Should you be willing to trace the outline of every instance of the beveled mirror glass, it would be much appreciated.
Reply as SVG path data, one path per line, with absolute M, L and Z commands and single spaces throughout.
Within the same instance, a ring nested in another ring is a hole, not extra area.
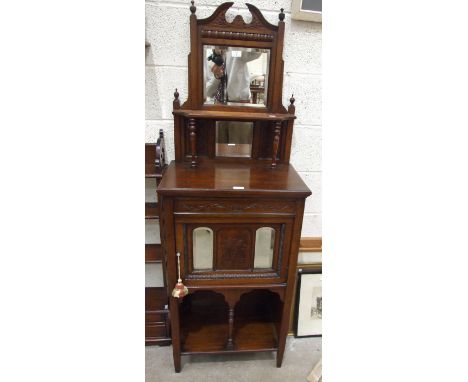
M 213 268 L 213 232 L 210 228 L 204 227 L 199 227 L 193 230 L 193 270 L 205 270 Z
M 270 227 L 263 227 L 256 230 L 255 250 L 254 261 L 254 268 L 272 268 L 273 264 L 273 258 L 275 239 L 275 230 Z
M 269 49 L 205 45 L 203 46 L 204 74 L 204 104 L 221 104 L 235 106 L 265 107 L 267 102 L 268 78 L 270 53 Z
M 253 122 L 227 121 L 216 121 L 216 156 L 231 157 L 251 157 L 253 133 Z

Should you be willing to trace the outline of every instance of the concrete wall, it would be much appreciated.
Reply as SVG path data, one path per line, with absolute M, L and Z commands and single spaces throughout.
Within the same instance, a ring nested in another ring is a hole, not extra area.
M 284 9 L 286 16 L 285 41 L 284 52 L 285 70 L 283 92 L 283 105 L 288 106 L 290 96 L 294 92 L 297 118 L 293 137 L 291 162 L 314 194 L 307 199 L 302 233 L 302 237 L 315 237 L 322 236 L 321 227 L 321 24 L 290 19 L 291 0 L 250 0 L 249 2 L 258 7 L 269 22 L 277 24 L 280 7 Z M 178 88 L 183 103 L 187 96 L 187 56 L 189 52 L 189 12 L 190 0 L 146 0 L 146 42 L 150 44 L 146 51 L 146 142 L 156 142 L 160 127 L 165 131 L 168 160 L 174 160 L 172 104 L 174 89 Z M 223 1 L 207 0 L 195 0 L 197 16 L 201 18 L 209 16 Z M 229 15 L 232 19 L 237 13 L 250 15 L 244 3 L 236 1 L 234 11 L 231 7 Z

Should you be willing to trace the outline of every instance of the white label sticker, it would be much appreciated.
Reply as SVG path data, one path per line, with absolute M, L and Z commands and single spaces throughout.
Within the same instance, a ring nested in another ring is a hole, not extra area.
M 241 51 L 233 51 L 235 50 L 231 51 L 232 57 L 241 57 L 242 54 Z
M 236 144 L 234 143 L 229 143 L 226 145 L 231 146 L 236 146 Z
M 243 190 L 244 188 L 244 186 L 233 186 L 233 189 L 238 190 Z

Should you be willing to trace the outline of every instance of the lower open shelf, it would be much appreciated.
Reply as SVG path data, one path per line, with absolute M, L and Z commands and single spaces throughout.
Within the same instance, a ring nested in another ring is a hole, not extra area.
M 228 349 L 229 327 L 229 307 L 222 294 L 210 291 L 199 291 L 184 298 L 180 308 L 181 336 L 182 354 L 252 352 L 277 350 L 278 336 L 280 317 L 279 313 L 282 304 L 277 294 L 264 290 L 256 290 L 243 295 L 234 308 L 234 316 L 232 332 L 233 347 Z

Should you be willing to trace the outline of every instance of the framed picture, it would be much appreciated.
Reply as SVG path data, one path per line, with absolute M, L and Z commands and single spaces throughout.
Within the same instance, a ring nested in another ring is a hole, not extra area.
M 295 337 L 303 337 L 322 336 L 322 276 L 321 269 L 308 269 L 298 268 L 298 276 L 296 301 L 294 323 Z
M 292 0 L 291 10 L 292 18 L 298 20 L 320 22 L 322 22 L 322 0 Z

